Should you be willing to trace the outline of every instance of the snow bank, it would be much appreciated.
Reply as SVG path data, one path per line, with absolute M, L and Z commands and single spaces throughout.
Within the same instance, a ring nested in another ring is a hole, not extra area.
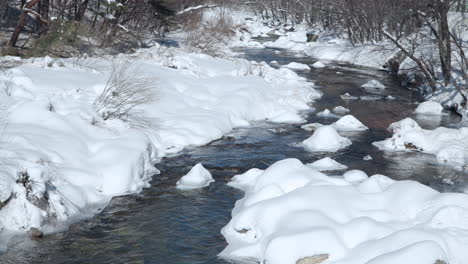
M 188 190 L 202 188 L 207 186 L 214 181 L 209 171 L 204 168 L 202 164 L 198 163 L 200 164 L 197 164 L 190 170 L 188 174 L 184 175 L 176 184 L 176 188 L 183 190 Z
M 202 145 L 219 138 L 236 126 L 246 126 L 252 121 L 268 120 L 272 122 L 303 122 L 303 116 L 298 112 L 309 109 L 308 103 L 321 95 L 313 89 L 313 85 L 289 69 L 275 69 L 264 63 L 254 63 L 241 59 L 224 59 L 184 52 L 179 49 L 156 46 L 150 49 L 144 49 L 130 55 L 120 55 L 116 57 L 59 59 L 37 58 L 19 61 L 20 66 L 0 72 L 0 102 L 3 107 L 2 132 L 0 156 L 0 201 L 3 205 L 0 210 L 0 233 L 15 232 L 23 233 L 34 227 L 47 231 L 57 229 L 47 223 L 69 223 L 94 214 L 103 209 L 113 196 L 140 192 L 157 171 L 153 164 L 168 154 L 178 152 L 187 146 Z M 128 78 L 142 82 L 158 99 L 136 107 L 132 121 L 116 118 L 104 119 L 94 102 L 104 89 L 114 65 L 125 65 L 128 69 Z
M 342 164 L 341 164 L 333 159 L 328 157 L 325 158 L 321 159 L 309 164 L 307 164 L 305 165 L 309 167 L 315 169 L 319 171 L 326 171 L 343 170 L 348 168 L 348 167 Z
M 306 150 L 313 152 L 335 152 L 352 144 L 350 140 L 344 137 L 340 136 L 336 130 L 331 126 L 322 126 L 317 129 L 311 137 L 302 142 L 302 144 Z
M 319 259 L 325 263 L 342 264 L 361 264 L 365 263 L 380 264 L 409 262 L 413 264 L 434 264 L 438 260 L 454 264 L 464 264 L 468 256 L 468 236 L 466 218 L 468 214 L 468 196 L 464 194 L 440 193 L 415 181 L 395 181 L 383 175 L 375 175 L 367 179 L 363 177 L 356 177 L 356 172 L 344 179 L 329 177 L 305 165 L 295 159 L 287 159 L 276 163 L 264 171 L 260 170 L 250 171 L 245 174 L 234 177 L 235 182 L 243 182 L 242 188 L 246 196 L 237 202 L 232 213 L 232 219 L 221 231 L 229 245 L 220 253 L 221 257 L 231 260 L 275 264 L 320 263 L 320 262 L 305 262 Z
M 367 82 L 368 83 L 362 85 L 361 87 L 366 88 L 381 89 L 385 89 L 385 85 L 384 85 L 380 82 L 377 80 L 371 80 Z
M 311 69 L 308 65 L 300 63 L 294 62 L 292 62 L 286 65 L 285 66 L 285 67 L 293 70 L 306 71 L 310 70 Z
M 436 155 L 438 161 L 443 164 L 447 164 L 455 167 L 461 169 L 468 164 L 468 128 L 464 127 L 459 129 L 453 129 L 442 127 L 432 130 L 422 129 L 413 119 L 407 118 L 403 120 L 392 124 L 387 128 L 394 134 L 391 138 L 378 142 L 372 143 L 381 150 L 390 151 L 418 151 L 430 154 Z
M 429 101 L 419 104 L 415 111 L 415 113 L 419 114 L 436 115 L 442 115 L 443 107 L 440 103 L 436 102 Z

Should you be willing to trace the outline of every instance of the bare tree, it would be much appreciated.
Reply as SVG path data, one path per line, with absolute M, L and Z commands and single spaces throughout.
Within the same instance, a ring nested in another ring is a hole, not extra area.
M 143 75 L 136 70 L 130 70 L 128 63 L 121 62 L 113 65 L 109 78 L 104 89 L 94 102 L 97 111 L 104 120 L 119 119 L 133 126 L 149 126 L 151 123 L 138 108 L 153 101 L 155 98 L 156 85 L 154 80 Z

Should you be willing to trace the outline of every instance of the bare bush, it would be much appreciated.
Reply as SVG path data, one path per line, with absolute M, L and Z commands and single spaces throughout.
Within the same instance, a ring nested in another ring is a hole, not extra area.
M 119 119 L 134 127 L 145 127 L 152 126 L 153 121 L 145 117 L 144 112 L 140 109 L 140 106 L 150 103 L 155 99 L 155 84 L 153 80 L 143 75 L 136 70 L 130 70 L 127 63 L 117 63 L 112 66 L 112 71 L 104 89 L 94 102 L 97 111 L 103 120 Z
M 227 44 L 230 39 L 235 35 L 236 26 L 231 16 L 224 9 L 220 9 L 216 15 L 205 20 L 199 17 L 195 17 L 192 21 L 193 24 L 189 25 L 187 31 L 185 38 L 185 43 L 189 49 L 195 49 L 207 54 L 216 55 L 221 55 L 219 48 L 221 44 Z

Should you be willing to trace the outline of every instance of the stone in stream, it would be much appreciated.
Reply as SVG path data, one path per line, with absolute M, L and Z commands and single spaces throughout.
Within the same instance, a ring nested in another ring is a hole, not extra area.
M 315 42 L 319 39 L 319 35 L 314 33 L 308 33 L 306 34 L 307 38 L 307 42 Z
M 306 257 L 301 259 L 296 262 L 296 264 L 317 264 L 321 263 L 325 261 L 329 258 L 329 255 L 327 254 L 321 254 L 319 255 L 315 255 L 310 257 Z M 438 264 L 437 262 L 436 264 Z
M 29 231 L 30 233 L 32 238 L 41 238 L 43 237 L 43 233 L 39 228 L 33 227 L 32 228 L 31 227 Z

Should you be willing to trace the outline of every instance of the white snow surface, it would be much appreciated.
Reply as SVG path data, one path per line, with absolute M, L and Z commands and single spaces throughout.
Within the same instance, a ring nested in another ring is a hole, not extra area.
M 158 172 L 154 165 L 159 159 L 171 153 L 175 153 L 187 146 L 206 144 L 221 137 L 235 127 L 248 125 L 252 121 L 268 120 L 274 122 L 303 122 L 300 111 L 309 109 L 308 103 L 319 97 L 320 93 L 312 89 L 314 85 L 287 68 L 275 69 L 264 63 L 255 63 L 242 59 L 222 59 L 194 53 L 187 53 L 179 49 L 156 46 L 150 49 L 142 49 L 131 55 L 107 56 L 103 58 L 74 58 L 68 59 L 36 58 L 24 60 L 13 57 L 1 57 L 2 61 L 10 60 L 22 65 L 0 72 L 0 99 L 2 107 L 1 132 L 0 201 L 7 203 L 0 211 L 0 234 L 25 232 L 34 226 L 48 232 L 59 228 L 46 223 L 67 224 L 92 215 L 103 209 L 113 196 L 139 192 L 147 185 L 152 176 Z M 133 126 L 119 119 L 104 120 L 93 103 L 104 88 L 109 77 L 113 64 L 125 64 L 130 75 L 135 75 L 146 80 L 156 97 L 154 101 L 134 109 L 148 120 L 148 127 Z M 48 200 L 43 197 L 47 192 Z
M 317 170 L 320 171 L 326 171 L 343 170 L 348 168 L 347 166 L 340 163 L 329 157 L 327 157 L 322 159 L 321 159 L 309 164 L 306 164 L 307 166 Z
M 312 67 L 317 68 L 325 68 L 326 66 L 323 62 L 319 61 L 315 62 L 313 65 L 312 63 Z
M 368 130 L 368 127 L 366 126 L 356 118 L 354 116 L 350 115 L 346 115 L 331 125 L 337 130 L 340 131 L 354 132 L 359 131 L 363 131 Z
M 322 111 L 317 113 L 316 115 L 320 117 L 329 118 L 337 118 L 341 117 L 337 115 L 332 113 L 329 109 L 325 109 Z
M 345 132 L 357 132 L 364 131 L 368 130 L 368 127 L 366 126 L 356 118 L 351 115 L 347 115 L 340 118 L 340 119 L 333 123 L 329 125 L 338 131 Z M 311 124 L 307 124 L 300 127 L 305 130 L 312 131 L 324 126 L 323 124 L 317 123 L 313 123 Z
M 341 136 L 332 126 L 321 126 L 315 130 L 312 136 L 302 142 L 302 146 L 308 151 L 313 152 L 335 152 L 352 144 L 350 140 L 346 138 Z
M 233 186 L 245 191 L 245 197 L 237 201 L 232 213 L 232 219 L 221 231 L 229 245 L 219 254 L 223 258 L 239 261 L 275 264 L 295 264 L 301 259 L 324 254 L 327 258 L 324 263 L 335 264 L 383 264 L 394 263 L 433 264 L 438 260 L 453 264 L 466 264 L 468 241 L 468 194 L 440 193 L 415 181 L 395 181 L 383 175 L 374 175 L 366 179 L 364 173 L 354 172 L 347 176 L 348 180 L 328 176 L 303 164 L 298 159 L 288 159 L 277 162 L 265 170 L 253 169 L 244 174 L 233 177 Z
M 183 190 L 188 190 L 201 188 L 209 186 L 210 183 L 214 182 L 214 180 L 212 176 L 208 170 L 204 168 L 204 166 L 200 163 L 198 164 L 197 164 L 190 170 L 188 174 L 184 175 L 176 184 L 176 188 Z
M 303 71 L 307 71 L 311 69 L 308 65 L 300 63 L 294 62 L 292 62 L 284 66 L 287 68 L 294 70 Z
M 418 105 L 418 106 L 415 111 L 415 113 L 419 114 L 434 115 L 442 115 L 443 107 L 440 103 L 431 101 L 427 101 Z
M 345 114 L 350 112 L 350 110 L 349 109 L 342 106 L 336 106 L 333 110 L 334 113 L 339 114 Z
M 371 80 L 369 81 L 365 84 L 362 85 L 363 88 L 380 89 L 385 89 L 385 85 L 384 85 L 380 82 L 377 80 Z
M 439 163 L 450 165 L 458 169 L 463 169 L 468 163 L 468 128 L 464 127 L 456 129 L 441 127 L 431 130 L 427 130 L 420 127 L 417 122 L 410 118 L 391 124 L 388 129 L 393 133 L 392 137 L 382 141 L 372 143 L 381 150 L 390 151 L 418 151 L 435 155 Z

